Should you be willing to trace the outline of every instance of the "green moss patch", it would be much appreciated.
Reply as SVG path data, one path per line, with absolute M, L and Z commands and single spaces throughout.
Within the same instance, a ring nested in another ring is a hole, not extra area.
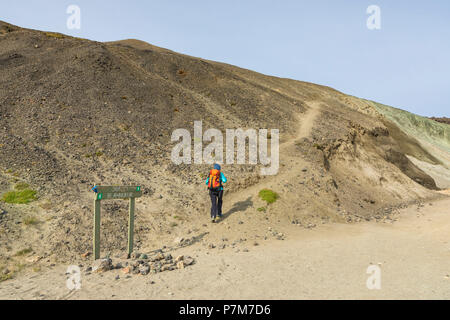
M 267 204 L 270 204 L 275 202 L 279 197 L 279 195 L 275 192 L 271 190 L 267 189 L 264 189 L 259 192 L 259 196 L 262 200 L 267 202 Z
M 32 252 L 32 248 L 26 248 L 24 249 L 23 249 L 19 251 L 14 255 L 16 256 L 23 256 L 28 254 Z
M 12 191 L 5 193 L 2 197 L 2 201 L 7 203 L 14 204 L 27 204 L 35 200 L 36 200 L 36 191 L 29 189 L 24 189 L 22 190 L 18 190 Z

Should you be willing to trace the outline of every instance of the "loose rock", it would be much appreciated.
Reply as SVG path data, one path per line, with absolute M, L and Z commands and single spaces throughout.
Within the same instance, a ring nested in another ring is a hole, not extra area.
M 130 268 L 129 266 L 124 268 L 123 267 L 122 272 L 126 274 L 130 274 L 131 272 L 131 266 Z
M 184 238 L 180 237 L 178 237 L 174 239 L 174 243 L 178 245 L 182 244 L 184 240 Z
M 141 275 L 147 275 L 150 271 L 150 266 L 148 265 L 143 265 L 139 266 L 139 271 Z
M 108 271 L 112 269 L 112 260 L 108 258 L 104 259 L 99 259 L 95 260 L 93 265 L 92 268 L 92 272 L 96 272 L 98 273 Z
M 131 253 L 130 257 L 133 259 L 139 259 L 141 255 L 141 254 L 137 252 L 132 252 L 134 253 Z
M 185 265 L 186 266 L 191 265 L 193 264 L 195 260 L 191 257 L 187 256 L 189 257 L 185 257 L 183 261 Z

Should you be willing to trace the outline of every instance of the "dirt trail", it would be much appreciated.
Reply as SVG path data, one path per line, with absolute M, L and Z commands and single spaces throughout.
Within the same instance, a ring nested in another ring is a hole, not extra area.
M 216 299 L 450 299 L 450 233 L 450 197 L 421 207 L 413 206 L 403 210 L 399 221 L 393 224 L 371 223 L 326 225 L 314 230 L 300 230 L 292 228 L 288 234 L 290 239 L 283 241 L 269 240 L 258 246 L 247 246 L 248 252 L 229 249 L 206 249 L 199 244 L 176 250 L 173 254 L 192 254 L 197 260 L 196 264 L 186 269 L 146 276 L 135 276 L 127 278 L 119 271 L 87 276 L 82 275 L 82 288 L 78 291 L 69 291 L 66 287 L 66 265 L 42 273 L 25 275 L 20 278 L 4 282 L 0 287 L 0 299 Z M 378 265 L 381 270 L 381 290 L 369 290 L 365 284 L 368 278 L 367 269 L 371 264 Z M 114 280 L 118 274 L 120 279 Z
M 297 117 L 299 125 L 295 137 L 286 141 L 280 145 L 279 155 L 280 153 L 280 164 L 284 164 L 283 168 L 280 167 L 280 171 L 277 175 L 268 177 L 262 182 L 235 193 L 229 194 L 226 195 L 227 201 L 231 206 L 236 205 L 236 203 L 242 202 L 258 194 L 258 191 L 264 188 L 268 188 L 282 181 L 285 181 L 287 177 L 292 171 L 297 169 L 301 170 L 301 167 L 305 165 L 305 162 L 300 158 L 297 155 L 293 156 L 289 149 L 291 149 L 300 139 L 309 137 L 312 129 L 315 123 L 315 120 L 320 113 L 320 103 L 316 102 L 308 102 L 309 109 L 303 114 L 298 114 Z
M 300 126 L 295 140 L 298 140 L 309 136 L 313 127 L 315 123 L 315 120 L 320 113 L 320 103 L 318 102 L 312 102 L 307 105 L 310 107 L 305 114 L 300 118 L 299 116 L 299 122 Z

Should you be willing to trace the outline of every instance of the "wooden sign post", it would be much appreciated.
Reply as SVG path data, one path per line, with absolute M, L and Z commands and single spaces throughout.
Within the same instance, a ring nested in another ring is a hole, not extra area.
M 94 219 L 93 242 L 93 253 L 94 259 L 100 259 L 100 227 L 101 221 L 100 216 L 101 200 L 124 199 L 129 199 L 129 212 L 128 235 L 128 256 L 130 256 L 133 250 L 134 226 L 134 219 L 135 199 L 142 196 L 141 186 L 97 186 L 92 189 L 96 192 L 96 197 L 94 201 Z

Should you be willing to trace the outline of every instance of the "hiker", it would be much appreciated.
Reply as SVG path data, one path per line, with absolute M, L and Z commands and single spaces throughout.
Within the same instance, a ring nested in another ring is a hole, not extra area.
M 209 176 L 206 181 L 206 184 L 208 187 L 212 205 L 211 208 L 211 215 L 212 223 L 216 222 L 216 217 L 221 218 L 222 216 L 222 209 L 223 187 L 223 183 L 227 183 L 227 179 L 221 171 L 221 166 L 218 164 L 214 164 L 213 170 L 210 170 Z

